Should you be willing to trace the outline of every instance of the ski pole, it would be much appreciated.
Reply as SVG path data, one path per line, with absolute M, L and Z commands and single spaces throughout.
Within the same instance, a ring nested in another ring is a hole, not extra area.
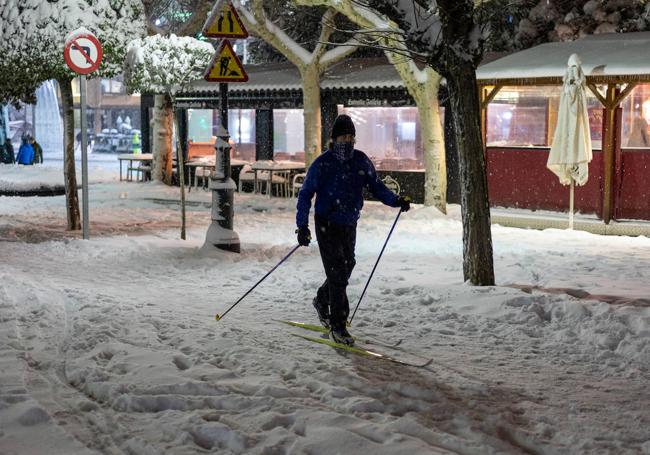
M 217 314 L 216 313 L 215 318 L 218 322 L 239 303 L 251 292 L 263 281 L 276 269 L 292 255 L 301 245 L 297 245 L 277 264 L 265 275 L 236 302 L 221 315 Z
M 382 256 L 386 246 L 390 238 L 400 216 L 402 212 L 400 209 L 391 228 L 378 257 L 376 261 L 369 277 L 364 288 L 350 320 L 349 320 L 347 325 L 351 326 L 352 321 L 358 309 L 364 295 L 368 287 L 373 275 Z

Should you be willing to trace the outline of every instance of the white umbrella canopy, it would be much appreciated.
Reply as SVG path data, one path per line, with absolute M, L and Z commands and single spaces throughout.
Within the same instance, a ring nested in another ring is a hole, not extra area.
M 570 227 L 573 228 L 573 196 L 574 182 L 582 186 L 588 181 L 588 164 L 592 159 L 592 150 L 586 98 L 586 79 L 581 67 L 581 61 L 577 54 L 573 54 L 569 57 L 568 66 L 563 81 L 557 122 L 552 145 L 546 166 L 559 177 L 561 185 L 571 185 L 570 200 Z

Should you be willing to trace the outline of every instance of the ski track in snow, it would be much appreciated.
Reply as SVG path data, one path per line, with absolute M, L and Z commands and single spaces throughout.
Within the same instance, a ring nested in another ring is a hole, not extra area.
M 210 212 L 200 204 L 191 207 L 189 241 L 181 242 L 165 223 L 152 228 L 147 235 L 125 236 L 116 224 L 175 219 L 177 206 L 154 203 L 150 198 L 176 195 L 167 188 L 144 184 L 136 195 L 133 183 L 95 185 L 95 212 L 105 226 L 104 238 L 44 242 L 36 233 L 60 210 L 61 198 L 38 199 L 26 218 L 15 209 L 16 198 L 4 198 L 0 212 L 35 225 L 33 236 L 0 243 L 4 266 L 0 275 L 0 337 L 5 347 L 0 353 L 0 452 L 41 453 L 38 448 L 53 447 L 48 453 L 173 454 L 215 453 L 252 454 L 469 454 L 492 453 L 555 454 L 650 454 L 649 375 L 650 353 L 650 309 L 577 300 L 568 296 L 522 291 L 506 287 L 475 288 L 462 283 L 460 224 L 454 217 L 444 218 L 432 209 L 416 208 L 401 220 L 355 319 L 352 332 L 389 340 L 402 340 L 401 349 L 435 359 L 431 367 L 416 369 L 345 353 L 290 336 L 302 329 L 286 327 L 273 318 L 316 322 L 310 302 L 324 275 L 317 247 L 303 248 L 220 322 L 213 320 L 284 256 L 294 243 L 292 202 L 236 195 L 236 228 L 242 240 L 242 255 L 200 251 Z M 520 283 L 551 287 L 584 288 L 593 294 L 621 292 L 632 299 L 646 297 L 650 239 L 606 238 L 578 232 L 518 230 L 494 227 L 495 261 L 499 284 Z M 360 222 L 356 268 L 349 287 L 351 306 L 355 305 L 391 222 L 393 210 L 369 203 Z M 209 201 L 209 193 L 191 193 L 196 201 Z

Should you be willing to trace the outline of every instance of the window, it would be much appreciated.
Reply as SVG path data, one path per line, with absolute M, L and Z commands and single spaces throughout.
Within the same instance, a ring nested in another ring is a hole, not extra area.
M 126 94 L 126 89 L 124 84 L 122 75 L 119 75 L 111 79 L 103 78 L 101 80 L 102 94 Z
M 255 135 L 255 110 L 251 109 L 229 109 L 229 133 L 234 142 L 239 144 L 246 143 L 255 143 L 254 139 Z
M 650 148 L 650 130 L 648 125 L 650 121 L 650 84 L 638 84 L 621 104 L 622 110 L 622 119 L 621 144 L 623 148 L 629 149 Z
M 488 105 L 487 116 L 487 146 L 551 147 L 558 115 L 561 86 L 536 86 L 534 87 L 505 87 L 501 89 L 492 102 Z M 593 94 L 587 89 L 587 103 L 593 149 L 600 149 L 602 141 L 602 106 Z
M 255 158 L 255 109 L 230 109 L 228 116 L 228 131 L 230 135 L 231 158 L 253 162 Z M 188 138 L 190 142 L 190 156 L 213 153 L 213 148 L 204 146 L 207 143 L 214 144 L 219 124 L 219 111 L 211 109 L 188 109 Z
M 212 142 L 213 120 L 213 111 L 210 109 L 188 109 L 188 140 L 195 142 Z
M 274 128 L 273 137 L 274 160 L 286 160 L 304 162 L 304 118 L 302 109 L 275 109 L 273 112 L 273 124 Z
M 398 125 L 399 139 L 402 141 L 415 141 L 416 137 L 416 122 L 404 122 L 399 124 Z
M 255 150 L 256 146 L 255 135 L 256 126 L 254 109 L 230 109 L 228 122 L 229 126 L 229 131 L 231 138 L 231 144 L 233 148 L 231 155 L 232 158 L 251 162 L 255 161 Z
M 423 170 L 423 150 L 419 130 L 419 117 L 416 107 L 348 107 L 338 106 L 339 114 L 346 113 L 353 119 L 356 129 L 356 147 L 367 154 L 379 170 Z

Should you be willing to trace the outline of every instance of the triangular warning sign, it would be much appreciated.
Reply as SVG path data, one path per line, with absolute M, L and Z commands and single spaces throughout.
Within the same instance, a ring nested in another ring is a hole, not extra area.
M 230 1 L 219 0 L 215 5 L 209 17 L 204 26 L 202 33 L 205 36 L 211 38 L 233 38 L 242 39 L 248 37 L 248 33 L 235 9 Z
M 224 40 L 218 51 L 213 58 L 212 62 L 205 75 L 205 80 L 212 82 L 223 82 L 227 83 L 238 82 L 248 82 L 248 76 L 245 71 L 241 62 L 235 53 L 230 43 L 226 40 Z

